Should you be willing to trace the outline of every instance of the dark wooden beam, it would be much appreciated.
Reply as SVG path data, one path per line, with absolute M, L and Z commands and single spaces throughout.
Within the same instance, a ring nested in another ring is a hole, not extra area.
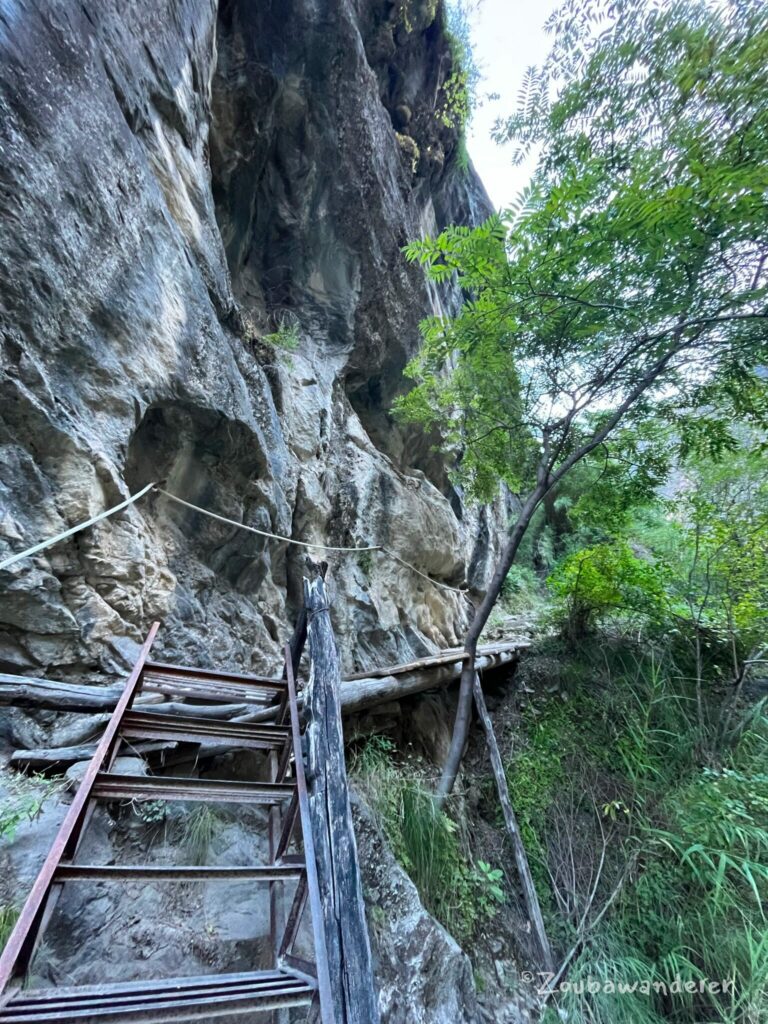
M 333 1003 L 334 1024 L 379 1024 L 378 1001 L 373 979 L 371 956 L 346 776 L 340 697 L 341 672 L 330 616 L 330 609 L 322 576 L 318 573 L 312 580 L 305 579 L 305 601 L 308 619 L 308 635 L 311 663 L 310 678 L 304 692 L 310 818 L 314 842 Z

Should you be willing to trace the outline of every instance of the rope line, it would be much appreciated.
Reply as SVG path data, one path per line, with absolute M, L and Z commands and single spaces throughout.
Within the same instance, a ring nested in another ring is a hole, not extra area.
M 265 537 L 282 541 L 286 543 L 313 549 L 342 552 L 381 552 L 430 582 L 437 587 L 463 595 L 467 593 L 465 589 L 453 587 L 435 580 L 383 546 L 379 545 L 353 547 L 343 546 L 333 546 L 318 542 L 307 542 L 261 530 L 230 519 L 193 504 L 157 487 L 158 491 L 170 499 L 196 511 L 233 526 Z
M 150 483 L 140 491 L 119 504 L 86 521 L 75 526 L 47 540 L 33 546 L 0 562 L 0 571 L 23 559 L 47 548 L 93 525 L 130 505 L 156 486 L 156 483 Z
M 309 548 L 333 551 L 370 551 L 383 550 L 380 546 L 354 547 L 344 547 L 332 546 L 321 543 L 305 542 L 259 529 L 230 519 L 193 504 L 172 494 L 157 486 L 158 492 L 178 503 L 203 514 L 220 521 L 258 535 L 295 545 Z
M 156 490 L 170 500 L 209 517 L 232 526 L 267 538 L 310 549 L 351 553 L 370 552 L 380 552 L 439 588 L 466 596 L 466 589 L 454 587 L 434 579 L 382 545 L 373 545 L 353 547 L 345 546 L 335 546 L 317 542 L 307 542 L 262 530 L 228 518 L 184 500 L 160 487 L 157 482 L 152 482 L 117 505 L 47 540 L 41 542 L 0 562 L 0 571 L 23 559 L 46 549 L 128 507 L 151 490 Z

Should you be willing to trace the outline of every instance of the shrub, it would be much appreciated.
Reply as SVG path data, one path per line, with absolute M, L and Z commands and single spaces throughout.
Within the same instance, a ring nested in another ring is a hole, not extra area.
M 190 863 L 197 866 L 207 864 L 209 857 L 210 847 L 221 826 L 221 820 L 217 813 L 205 804 L 200 804 L 191 810 L 184 819 L 181 837 L 181 843 L 187 853 Z
M 287 352 L 294 351 L 298 348 L 301 341 L 300 324 L 296 315 L 288 311 L 283 311 L 275 317 L 275 331 L 263 335 L 263 341 L 274 348 Z
M 504 609 L 509 612 L 522 612 L 539 609 L 543 603 L 542 584 L 533 569 L 523 565 L 512 565 L 502 586 L 501 597 Z
M 665 574 L 662 566 L 637 556 L 625 542 L 616 541 L 582 549 L 566 557 L 546 581 L 559 600 L 565 616 L 565 633 L 572 640 L 580 639 L 593 629 L 597 622 L 611 612 L 626 611 L 657 617 L 666 608 Z

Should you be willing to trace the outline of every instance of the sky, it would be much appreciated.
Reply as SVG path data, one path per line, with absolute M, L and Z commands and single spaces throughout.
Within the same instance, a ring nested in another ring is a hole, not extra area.
M 473 47 L 476 59 L 485 77 L 479 88 L 480 94 L 500 93 L 500 100 L 487 103 L 475 111 L 468 136 L 468 149 L 494 205 L 500 208 L 507 206 L 527 183 L 532 169 L 532 160 L 517 168 L 511 163 L 511 147 L 498 145 L 489 137 L 495 118 L 505 116 L 514 111 L 524 72 L 529 65 L 541 63 L 549 50 L 550 40 L 543 30 L 544 23 L 561 0 L 482 0 L 479 10 L 473 17 Z

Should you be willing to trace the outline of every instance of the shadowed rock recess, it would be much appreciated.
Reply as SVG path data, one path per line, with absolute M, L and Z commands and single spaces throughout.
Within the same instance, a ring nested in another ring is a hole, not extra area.
M 94 515 L 155 479 L 184 499 L 263 530 L 336 545 L 384 544 L 437 580 L 482 590 L 494 559 L 503 502 L 489 517 L 465 508 L 430 440 L 393 422 L 389 412 L 405 364 L 418 345 L 418 320 L 457 296 L 433 293 L 400 253 L 407 240 L 451 222 L 476 222 L 489 213 L 488 199 L 472 168 L 460 167 L 457 133 L 438 116 L 442 83 L 451 72 L 450 48 L 435 3 L 374 0 L 84 0 L 13 0 L 0 8 L 0 557 Z M 0 670 L 88 681 L 126 670 L 153 618 L 164 621 L 154 653 L 164 661 L 274 672 L 299 601 L 304 551 L 220 524 L 153 494 L 104 523 L 0 573 Z M 466 602 L 380 555 L 332 555 L 333 618 L 346 671 L 410 659 L 456 642 L 466 619 Z M 453 1020 L 465 993 L 430 1011 L 423 995 L 389 1020 Z M 190 949 L 173 968 L 191 967 L 207 953 Z M 292 352 L 262 339 L 293 337 Z M 471 984 L 457 948 L 462 993 Z

